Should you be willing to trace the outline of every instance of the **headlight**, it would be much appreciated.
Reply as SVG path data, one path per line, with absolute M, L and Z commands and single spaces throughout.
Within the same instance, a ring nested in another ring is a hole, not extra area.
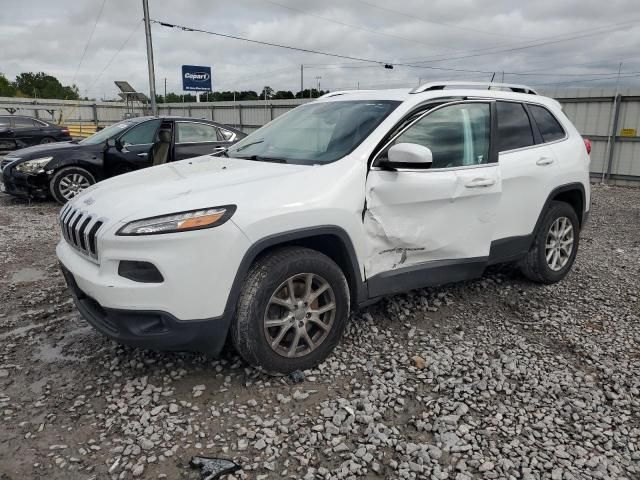
M 236 209 L 236 205 L 229 205 L 225 206 L 189 211 L 137 220 L 129 223 L 122 227 L 116 234 L 123 236 L 131 236 L 160 234 L 202 229 L 215 227 L 223 224 L 232 216 Z
M 44 172 L 44 167 L 51 161 L 53 157 L 45 157 L 26 161 L 17 165 L 16 165 L 15 169 L 22 173 L 31 174 L 35 174 Z

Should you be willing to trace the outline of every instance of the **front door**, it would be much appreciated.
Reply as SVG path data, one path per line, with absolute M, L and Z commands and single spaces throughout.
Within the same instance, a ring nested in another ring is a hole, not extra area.
M 198 156 L 211 154 L 229 147 L 233 143 L 222 137 L 217 126 L 206 123 L 194 121 L 184 121 L 180 120 L 175 122 L 175 160 L 180 160 Z
M 501 178 L 492 134 L 495 117 L 495 103 L 490 101 L 469 101 L 445 104 L 423 114 L 402 130 L 385 146 L 373 161 L 366 185 L 366 208 L 364 222 L 369 242 L 369 249 L 365 264 L 365 271 L 372 296 L 404 291 L 408 289 L 476 277 L 481 274 L 487 262 L 496 219 L 496 212 L 501 193 Z M 384 159 L 389 148 L 398 143 L 415 143 L 431 148 L 433 160 L 430 168 L 387 171 L 376 167 L 377 159 Z
M 137 124 L 128 130 L 118 138 L 119 142 L 119 147 L 109 147 L 105 154 L 105 166 L 108 176 L 112 176 L 147 167 L 151 165 L 149 154 L 154 142 L 157 140 L 157 133 L 161 123 L 161 119 L 153 119 Z

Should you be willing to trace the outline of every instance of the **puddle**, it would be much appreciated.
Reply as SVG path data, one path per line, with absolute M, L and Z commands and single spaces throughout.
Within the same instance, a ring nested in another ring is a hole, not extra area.
M 58 342 L 55 346 L 48 343 L 43 343 L 38 347 L 38 351 L 33 354 L 33 359 L 46 363 L 53 363 L 59 361 L 66 361 L 77 362 L 84 361 L 85 357 L 80 357 L 73 355 L 67 355 L 62 352 L 74 339 L 74 337 L 91 335 L 93 334 L 92 327 L 86 326 L 68 332 L 62 340 Z
M 42 270 L 35 268 L 29 267 L 25 267 L 13 273 L 10 277 L 10 281 L 14 283 L 18 283 L 33 282 L 46 278 L 46 273 Z

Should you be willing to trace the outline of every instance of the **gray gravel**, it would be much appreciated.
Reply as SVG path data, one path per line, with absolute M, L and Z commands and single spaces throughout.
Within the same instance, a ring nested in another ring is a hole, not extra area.
M 531 285 L 509 266 L 493 268 L 480 280 L 392 297 L 354 315 L 346 337 L 333 356 L 298 383 L 287 377 L 268 377 L 249 367 L 229 351 L 219 359 L 187 354 L 156 353 L 117 346 L 88 328 L 71 306 L 53 257 L 56 208 L 49 204 L 29 205 L 0 198 L 0 299 L 0 480 L 31 478 L 63 479 L 198 478 L 187 464 L 193 454 L 233 459 L 244 468 L 229 478 L 373 479 L 378 478 L 427 479 L 640 479 L 640 189 L 594 187 L 593 214 L 585 231 L 575 269 L 565 281 L 551 286 Z

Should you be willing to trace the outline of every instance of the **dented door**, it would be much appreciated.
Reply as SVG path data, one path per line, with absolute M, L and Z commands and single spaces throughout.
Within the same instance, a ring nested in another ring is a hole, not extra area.
M 365 267 L 367 278 L 394 271 L 403 272 L 408 268 L 429 267 L 429 262 L 439 261 L 435 265 L 468 261 L 483 266 L 487 259 L 496 222 L 496 214 L 501 194 L 501 180 L 497 157 L 489 146 L 492 119 L 483 117 L 495 110 L 487 105 L 482 109 L 456 104 L 452 110 L 439 113 L 437 117 L 425 118 L 407 129 L 385 147 L 386 151 L 395 143 L 409 142 L 420 143 L 430 148 L 434 156 L 434 163 L 430 169 L 387 171 L 375 168 L 375 159 L 367 180 L 364 224 L 369 246 Z M 463 123 L 466 131 L 458 132 Z

